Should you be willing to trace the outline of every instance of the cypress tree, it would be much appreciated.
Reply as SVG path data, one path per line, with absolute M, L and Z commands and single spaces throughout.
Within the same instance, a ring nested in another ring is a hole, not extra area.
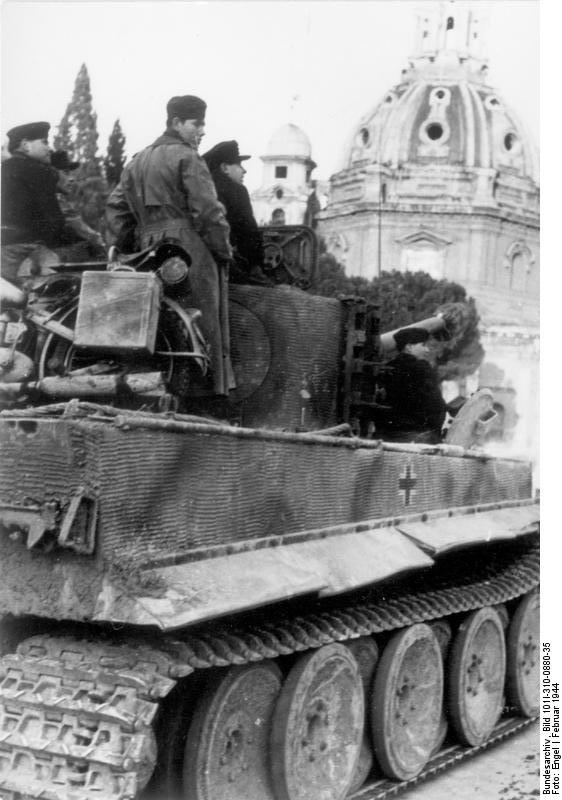
M 119 181 L 125 162 L 125 144 L 126 140 L 121 127 L 119 118 L 114 122 L 114 125 L 108 141 L 107 154 L 104 160 L 105 174 L 106 180 L 109 188 L 113 188 Z
M 103 175 L 101 160 L 97 154 L 98 140 L 97 115 L 93 109 L 90 80 L 86 64 L 82 64 L 75 81 L 72 97 L 61 120 L 54 142 L 55 149 L 68 150 L 70 160 L 79 161 L 81 166 L 77 171 L 74 199 L 85 221 L 93 227 L 98 228 L 104 212 L 107 189 Z

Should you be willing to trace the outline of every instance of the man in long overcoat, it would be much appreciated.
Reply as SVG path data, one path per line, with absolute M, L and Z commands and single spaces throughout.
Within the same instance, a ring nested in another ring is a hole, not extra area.
M 210 348 L 213 387 L 211 393 L 224 396 L 235 386 L 229 353 L 228 300 L 227 291 L 228 267 L 232 257 L 228 226 L 222 206 L 219 201 L 206 163 L 198 153 L 199 142 L 204 134 L 206 104 L 198 97 L 188 95 L 171 98 L 167 105 L 167 130 L 152 144 L 137 154 L 124 170 L 119 184 L 108 199 L 106 213 L 108 229 L 107 242 L 122 248 L 134 228 L 135 244 L 131 249 L 143 249 L 163 239 L 173 239 L 180 243 L 191 256 L 189 279 L 191 290 L 190 304 L 202 311 L 202 328 Z

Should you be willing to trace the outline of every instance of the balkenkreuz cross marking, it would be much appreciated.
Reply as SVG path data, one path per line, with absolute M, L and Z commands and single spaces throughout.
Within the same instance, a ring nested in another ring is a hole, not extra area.
M 411 463 L 408 463 L 404 472 L 400 475 L 399 482 L 399 491 L 404 493 L 403 497 L 404 503 L 406 506 L 410 505 L 410 500 L 414 497 L 416 492 L 415 487 L 417 483 L 417 477 L 412 467 Z

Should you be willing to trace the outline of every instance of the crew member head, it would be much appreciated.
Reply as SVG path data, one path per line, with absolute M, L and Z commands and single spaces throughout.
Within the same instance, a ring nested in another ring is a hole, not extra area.
M 7 136 L 2 138 L 1 154 L 1 158 L 2 162 L 10 158 L 9 145 L 9 140 Z
M 402 328 L 393 335 L 399 352 L 405 352 L 419 359 L 429 360 L 429 350 L 427 343 L 429 336 L 428 331 L 423 328 L 416 327 Z
M 167 129 L 175 131 L 183 141 L 197 150 L 201 140 L 204 135 L 206 104 L 202 99 L 191 95 L 173 96 L 167 103 Z
M 51 154 L 50 163 L 59 172 L 59 181 L 58 188 L 64 192 L 69 191 L 75 182 L 75 172 L 80 166 L 80 162 L 70 162 L 67 151 L 56 151 Z
M 48 142 L 48 138 L 50 127 L 49 122 L 35 122 L 14 127 L 7 132 L 9 142 L 8 149 L 11 154 L 17 153 L 21 153 L 36 160 L 49 164 L 50 162 L 50 150 Z
M 202 157 L 206 160 L 210 173 L 221 172 L 237 183 L 242 184 L 246 171 L 242 164 L 243 160 L 247 160 L 252 156 L 246 155 L 240 155 L 238 143 L 235 139 L 218 143 Z

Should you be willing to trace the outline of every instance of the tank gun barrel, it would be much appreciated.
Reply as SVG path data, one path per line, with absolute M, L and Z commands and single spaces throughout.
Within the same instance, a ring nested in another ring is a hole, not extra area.
M 401 330 L 409 328 L 422 328 L 428 331 L 430 335 L 443 331 L 448 339 L 458 332 L 466 316 L 466 303 L 449 303 L 438 308 L 434 316 L 391 330 L 380 335 L 380 349 L 382 354 L 388 354 L 396 348 L 396 343 L 394 338 L 394 334 Z
M 385 333 L 381 334 L 380 339 L 380 344 L 381 352 L 387 354 L 396 348 L 396 343 L 394 338 L 394 334 L 403 329 L 412 328 L 422 328 L 426 330 L 431 334 L 447 329 L 447 324 L 445 318 L 440 314 L 421 321 L 397 328 Z

